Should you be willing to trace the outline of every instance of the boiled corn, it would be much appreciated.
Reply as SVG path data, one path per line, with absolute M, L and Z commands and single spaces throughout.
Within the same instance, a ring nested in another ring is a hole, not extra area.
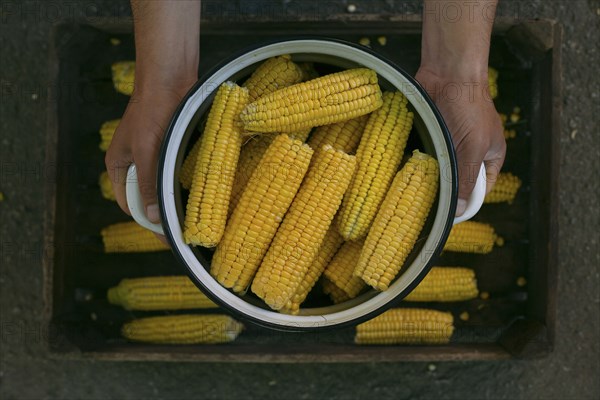
M 369 321 L 358 325 L 356 329 L 355 343 L 360 344 L 445 344 L 449 342 L 454 330 L 452 314 L 434 310 L 411 308 L 389 310 Z
M 292 61 L 290 55 L 281 55 L 269 59 L 260 65 L 246 81 L 242 86 L 247 88 L 249 93 L 249 101 L 252 102 L 261 97 L 282 88 L 301 82 L 303 75 L 302 69 Z
M 485 195 L 484 203 L 494 203 L 505 202 L 512 203 L 522 183 L 518 177 L 508 172 L 509 173 L 499 173 L 495 184 L 490 192 Z
M 284 134 L 276 137 L 265 153 L 253 174 L 229 220 L 222 240 L 213 256 L 211 264 L 211 274 L 224 286 L 236 292 L 244 292 L 250 283 L 299 187 L 308 168 L 313 152 L 309 146 Z
M 326 144 L 330 145 L 334 148 L 349 154 L 355 153 L 364 130 L 368 117 L 366 115 L 357 118 L 329 125 L 322 126 L 316 129 L 309 139 L 308 144 L 317 152 Z
M 113 188 L 112 183 L 108 174 L 105 170 L 100 175 L 99 180 L 99 184 L 103 198 L 110 200 L 115 201 L 116 199 Z
M 366 286 L 364 281 L 359 277 L 354 276 L 354 271 L 365 240 L 359 240 L 357 241 L 349 241 L 344 243 L 327 266 L 323 274 L 326 279 L 344 293 L 343 299 L 346 300 L 356 297 L 362 290 Z M 330 295 L 334 301 L 338 298 L 337 291 L 331 291 L 331 286 L 327 284 L 324 288 L 325 293 Z
M 241 126 L 238 120 L 238 116 L 242 108 L 247 104 L 248 94 L 247 90 L 238 86 L 231 82 L 226 82 L 219 88 L 209 114 L 194 167 L 194 173 L 186 210 L 184 225 L 184 238 L 186 243 L 208 247 L 215 247 L 221 239 L 224 233 L 232 188 L 239 155 L 241 147 Z
M 100 128 L 99 132 L 101 139 L 101 143 L 100 141 L 99 148 L 103 151 L 107 151 L 110 145 L 115 132 L 117 128 L 120 123 L 121 119 L 117 119 L 113 120 L 110 120 L 103 123 Z
M 202 293 L 187 276 L 161 276 L 157 277 L 151 277 L 128 279 L 124 279 L 116 286 L 109 289 L 107 295 L 108 301 L 112 304 L 121 306 L 126 309 L 131 310 L 142 310 L 144 311 L 217 308 L 218 306 Z
M 503 240 L 495 234 L 494 228 L 490 225 L 485 223 L 470 221 L 465 221 L 453 226 L 444 248 L 445 251 L 486 254 L 490 253 L 493 249 L 495 243 L 501 245 Z
M 419 284 L 404 300 L 411 302 L 449 302 L 469 300 L 477 297 L 479 293 L 474 271 L 472 269 L 459 267 L 433 267 L 425 277 Z
M 406 97 L 400 92 L 386 92 L 383 96 L 383 106 L 373 113 L 368 120 L 357 151 L 357 169 L 349 189 L 345 196 L 340 213 L 340 232 L 346 240 L 354 240 L 364 237 L 367 233 L 384 198 L 400 164 L 409 134 L 412 127 L 413 113 L 408 111 Z
M 380 107 L 382 103 L 381 94 L 375 71 L 363 68 L 358 68 L 339 72 L 287 87 L 266 95 L 251 103 L 243 111 L 241 117 L 246 131 L 267 133 L 272 132 L 292 132 L 351 119 L 368 113 Z
M 387 290 L 391 282 L 397 275 L 414 246 L 420 234 L 436 196 L 439 180 L 439 172 L 438 163 L 433 157 L 415 150 L 412 156 L 398 173 L 379 211 L 366 240 L 355 270 L 355 275 L 360 277 L 369 285 L 378 290 Z
M 280 311 L 294 315 L 299 313 L 300 307 L 322 274 L 324 270 L 343 243 L 343 239 L 337 231 L 337 227 L 334 220 L 330 226 L 321 245 L 318 250 L 317 255 L 314 260 L 310 263 L 309 268 L 299 285 L 294 294 Z
M 117 92 L 130 96 L 134 92 L 135 69 L 135 61 L 123 61 L 112 64 L 111 68 L 112 72 L 112 79 L 114 87 Z
M 210 314 L 212 315 L 184 315 L 162 316 L 137 319 L 123 325 L 121 332 L 125 338 L 132 341 L 161 344 L 209 344 L 226 343 L 234 341 L 242 330 L 243 325 L 227 315 Z
M 159 240 L 156 237 L 151 231 L 142 227 L 135 222 L 131 221 L 109 225 L 101 230 L 101 234 L 104 246 L 104 253 L 147 252 L 169 250 L 170 248 Z
M 356 163 L 355 157 L 326 145 L 315 157 L 301 186 L 270 246 L 252 284 L 252 292 L 265 301 L 271 308 L 278 310 L 285 306 L 295 293 L 317 254 L 340 204 L 353 174 Z

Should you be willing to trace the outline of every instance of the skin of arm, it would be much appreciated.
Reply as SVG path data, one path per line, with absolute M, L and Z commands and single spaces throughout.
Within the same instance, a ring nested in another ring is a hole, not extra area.
M 459 181 L 457 215 L 463 214 L 469 196 L 473 189 L 481 163 L 484 162 L 487 170 L 487 192 L 491 190 L 504 161 L 506 146 L 501 122 L 488 90 L 488 61 L 491 35 L 497 0 L 473 1 L 425 0 L 423 14 L 422 59 L 416 78 L 430 95 L 439 109 L 450 131 L 457 154 Z
M 473 188 L 479 166 L 483 160 L 487 166 L 489 192 L 503 163 L 506 148 L 501 123 L 488 91 L 487 80 L 487 68 L 491 33 L 497 0 L 458 2 L 450 0 L 424 0 L 422 59 L 416 78 L 429 93 L 440 110 L 452 135 L 457 154 L 459 174 L 459 198 L 457 216 L 463 213 L 468 196 Z M 199 56 L 200 13 L 201 7 L 200 0 L 154 1 L 132 0 L 136 51 L 136 78 L 133 94 L 106 155 L 105 162 L 119 206 L 129 215 L 125 194 L 125 182 L 127 169 L 131 163 L 137 163 L 138 179 L 147 217 L 155 223 L 160 219 L 156 195 L 156 182 L 158 153 L 168 122 L 181 99 L 197 79 Z
M 157 164 L 159 149 L 168 124 L 175 109 L 185 94 L 197 80 L 199 55 L 200 14 L 201 10 L 200 1 L 179 0 L 175 1 L 153 1 L 131 0 L 133 14 L 136 54 L 136 64 L 134 90 L 125 112 L 113 138 L 105 158 L 105 163 L 114 188 L 115 195 L 118 203 L 125 213 L 129 214 L 125 193 L 125 181 L 128 167 L 132 163 L 136 163 L 140 190 L 149 220 L 156 223 L 160 220 L 156 194 Z

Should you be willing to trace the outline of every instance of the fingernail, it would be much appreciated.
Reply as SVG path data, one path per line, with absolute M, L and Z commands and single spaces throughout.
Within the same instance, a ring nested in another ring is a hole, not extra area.
M 465 211 L 467 207 L 467 201 L 463 199 L 458 199 L 457 204 L 456 212 L 455 216 L 461 216 Z
M 160 218 L 158 206 L 157 204 L 153 204 L 146 207 L 146 213 L 147 217 L 150 221 L 154 223 L 158 223 L 160 222 Z

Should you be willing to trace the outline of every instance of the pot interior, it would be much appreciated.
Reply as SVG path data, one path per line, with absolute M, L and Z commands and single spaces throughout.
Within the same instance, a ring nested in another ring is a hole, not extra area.
M 240 298 L 219 285 L 208 273 L 214 249 L 187 246 L 177 240 L 181 232 L 172 232 L 176 247 L 185 251 L 191 251 L 197 260 L 197 265 L 191 266 L 189 257 L 183 260 L 203 289 L 226 305 L 258 322 L 297 328 L 329 326 L 362 317 L 378 308 L 377 304 L 386 304 L 404 297 L 410 290 L 427 272 L 430 260 L 439 251 L 440 242 L 444 243 L 448 227 L 447 218 L 453 193 L 452 189 L 454 178 L 450 161 L 451 155 L 442 133 L 444 129 L 435 118 L 434 114 L 417 89 L 410 82 L 392 83 L 380 74 L 379 81 L 382 90 L 401 90 L 409 99 L 409 107 L 414 115 L 413 127 L 405 152 L 409 155 L 416 148 L 437 158 L 440 163 L 441 177 L 439 195 L 433 206 L 417 243 L 406 261 L 405 266 L 388 290 L 382 293 L 370 290 L 352 300 L 335 305 L 318 290 L 312 292 L 306 300 L 299 316 L 288 316 L 271 310 L 250 291 Z M 358 62 L 355 55 L 343 56 L 310 52 L 294 52 L 287 46 L 276 52 L 245 65 L 231 68 L 231 73 L 221 70 L 204 82 L 191 96 L 203 91 L 210 92 L 195 110 L 189 111 L 189 123 L 168 136 L 169 144 L 166 151 L 172 155 L 175 149 L 174 142 L 178 141 L 177 150 L 171 164 L 165 163 L 165 176 L 178 177 L 181 166 L 194 143 L 200 138 L 216 89 L 226 79 L 242 84 L 259 65 L 274 54 L 291 54 L 294 62 L 311 62 L 320 75 L 336 72 L 340 70 L 365 66 L 378 70 L 371 65 Z M 165 196 L 165 210 L 170 205 L 174 208 L 177 221 L 168 222 L 169 229 L 182 229 L 188 192 L 180 186 L 178 179 L 168 179 L 169 196 Z M 374 299 L 376 304 L 361 310 L 357 309 Z M 235 305 L 245 303 L 242 310 Z M 333 315 L 342 316 L 340 322 Z M 429 113 L 423 113 L 423 108 L 429 109 Z M 228 63 L 226 67 L 236 63 Z M 380 64 L 385 62 L 377 59 Z M 172 136 L 178 133 L 179 137 Z M 431 235 L 436 236 L 429 240 Z

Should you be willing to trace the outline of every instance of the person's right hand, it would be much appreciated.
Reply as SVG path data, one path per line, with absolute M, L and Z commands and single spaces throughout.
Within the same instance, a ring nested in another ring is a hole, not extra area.
M 116 200 L 123 211 L 130 215 L 125 193 L 125 185 L 128 168 L 132 163 L 136 163 L 140 191 L 145 208 L 146 215 L 151 222 L 159 223 L 160 221 L 156 190 L 158 153 L 167 127 L 174 111 L 185 94 L 195 81 L 194 76 L 190 79 L 181 83 L 170 85 L 163 84 L 141 90 L 136 88 L 113 138 L 105 158 L 107 170 L 113 184 Z

